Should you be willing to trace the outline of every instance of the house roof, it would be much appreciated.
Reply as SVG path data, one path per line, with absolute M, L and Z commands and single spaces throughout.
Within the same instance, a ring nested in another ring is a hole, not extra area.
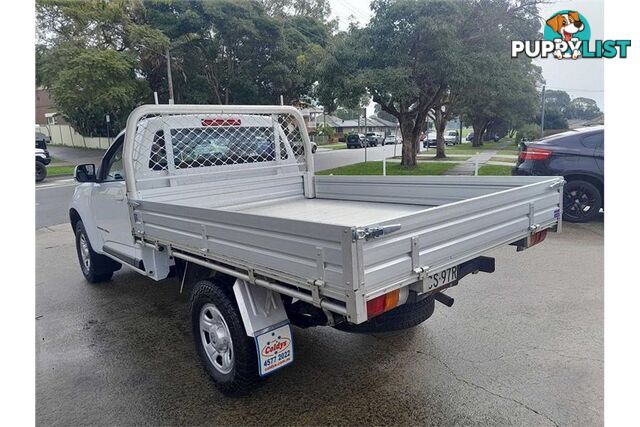
M 355 128 L 360 126 L 364 126 L 364 120 L 350 119 L 344 120 L 336 116 L 326 115 L 326 122 L 328 126 L 334 127 L 351 128 Z M 371 117 L 367 117 L 367 127 L 390 127 L 394 128 L 398 126 L 397 124 L 374 116 L 369 116 Z

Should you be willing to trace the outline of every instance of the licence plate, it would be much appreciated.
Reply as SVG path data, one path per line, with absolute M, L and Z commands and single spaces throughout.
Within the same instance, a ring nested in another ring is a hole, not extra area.
M 426 291 L 432 291 L 441 288 L 446 287 L 457 280 L 458 275 L 458 271 L 457 266 L 454 266 L 432 275 L 427 276 L 426 281 Z
M 293 348 L 293 343 L 291 329 L 289 324 L 285 324 L 272 330 L 263 333 L 256 337 L 255 339 L 259 365 L 259 372 L 261 376 L 267 375 L 293 362 L 294 357 Z

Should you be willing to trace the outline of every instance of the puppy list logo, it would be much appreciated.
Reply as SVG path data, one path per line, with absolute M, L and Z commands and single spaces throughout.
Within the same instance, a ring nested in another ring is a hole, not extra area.
M 588 20 L 577 11 L 563 10 L 556 13 L 546 20 L 543 35 L 543 40 L 512 40 L 511 53 L 512 58 L 516 58 L 521 54 L 531 58 L 545 58 L 552 56 L 558 59 L 603 58 L 627 58 L 627 49 L 631 44 L 631 40 L 596 40 L 590 41 L 591 35 L 591 30 Z

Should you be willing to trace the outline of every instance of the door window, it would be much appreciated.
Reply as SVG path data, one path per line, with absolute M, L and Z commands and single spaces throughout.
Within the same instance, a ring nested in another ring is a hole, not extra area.
M 598 133 L 583 137 L 581 141 L 584 146 L 590 148 L 602 148 L 604 140 L 604 133 Z
M 119 181 L 124 180 L 125 176 L 124 167 L 122 158 L 123 146 L 123 141 L 124 137 L 122 136 L 115 141 L 111 149 L 107 153 L 104 165 L 104 172 L 102 175 L 104 181 Z

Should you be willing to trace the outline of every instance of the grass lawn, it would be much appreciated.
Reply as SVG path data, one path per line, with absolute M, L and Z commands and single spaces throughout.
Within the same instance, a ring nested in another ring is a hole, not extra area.
M 478 171 L 478 175 L 483 176 L 507 176 L 511 175 L 512 166 L 494 165 L 482 165 Z
M 440 175 L 455 166 L 455 163 L 440 163 L 434 162 L 418 163 L 418 166 L 414 168 L 406 168 L 395 162 L 387 162 L 386 168 L 387 170 L 387 175 Z M 365 163 L 364 162 L 322 171 L 315 173 L 319 175 L 382 175 L 382 161 L 373 161 Z
M 421 155 L 418 157 L 418 161 L 464 161 L 468 160 L 473 156 L 469 155 L 459 155 L 456 153 L 449 153 L 452 154 L 456 154 L 456 156 L 449 156 L 444 159 L 436 159 L 435 156 L 429 156 Z M 397 159 L 401 159 L 400 155 L 399 157 L 398 155 Z
M 505 155 L 514 155 L 518 154 L 519 149 L 517 148 L 519 147 L 512 143 L 506 147 L 498 151 L 498 155 L 502 154 Z
M 48 166 L 47 169 L 47 176 L 53 177 L 54 176 L 58 176 L 73 175 L 75 167 L 76 166 Z
M 471 142 L 466 142 L 454 146 L 450 146 L 446 147 L 446 151 L 453 153 L 461 151 L 469 151 L 474 153 L 477 151 L 492 150 L 509 151 L 513 151 L 517 152 L 518 149 L 517 144 L 510 139 L 505 137 L 497 142 L 491 141 L 486 141 L 479 147 L 473 147 Z
M 515 164 L 517 160 L 517 158 L 513 157 L 508 157 L 497 155 L 498 156 L 493 156 L 493 157 L 489 159 L 489 161 L 500 162 L 506 162 Z

